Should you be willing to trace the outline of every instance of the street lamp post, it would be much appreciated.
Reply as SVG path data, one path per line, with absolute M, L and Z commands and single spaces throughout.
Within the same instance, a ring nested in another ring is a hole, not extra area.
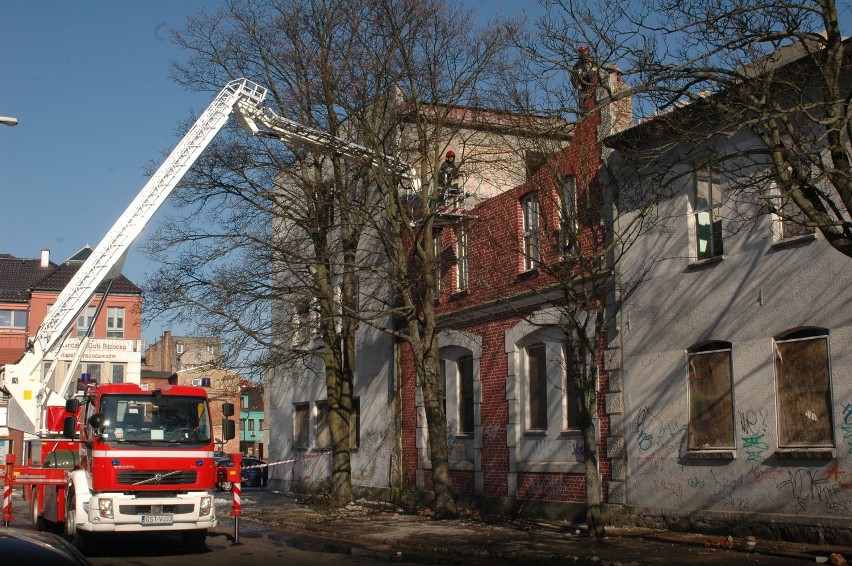
M 0 116 L 0 122 L 4 125 L 12 127 L 12 126 L 16 126 L 18 123 L 18 119 L 13 117 Z

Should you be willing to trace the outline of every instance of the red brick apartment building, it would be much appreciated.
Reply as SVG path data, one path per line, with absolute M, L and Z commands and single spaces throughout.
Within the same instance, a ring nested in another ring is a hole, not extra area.
M 89 326 L 93 326 L 91 340 L 75 373 L 88 373 L 103 382 L 138 381 L 141 356 L 141 319 L 142 291 L 132 282 L 122 275 L 115 280 L 99 317 L 93 320 L 96 308 L 107 285 L 99 286 L 94 297 L 78 319 L 65 346 L 58 353 L 61 361 L 57 369 L 57 377 L 63 378 L 78 341 L 74 339 L 83 335 Z M 20 258 L 7 254 L 0 254 L 0 365 L 17 363 L 25 353 L 28 340 L 35 336 L 49 308 L 92 251 L 92 247 L 86 246 L 61 264 L 52 263 L 48 250 L 43 250 L 39 259 Z M 5 438 L 0 438 L 8 452 L 15 452 L 20 460 L 23 434 L 19 431 L 10 430 Z M 5 401 L 0 401 L 0 411 L 5 411 Z
M 556 359 L 565 354 L 558 331 L 558 282 L 551 267 L 560 265 L 580 276 L 579 262 L 572 258 L 560 229 L 560 190 L 566 196 L 583 245 L 576 248 L 592 256 L 599 248 L 594 238 L 600 238 L 600 218 L 593 218 L 602 192 L 599 175 L 602 158 L 601 137 L 629 122 L 629 111 L 621 104 L 622 116 L 610 108 L 595 110 L 598 97 L 588 96 L 585 103 L 591 111 L 575 125 L 570 145 L 548 157 L 547 162 L 524 183 L 478 204 L 470 212 L 468 220 L 443 227 L 435 243 L 440 246 L 440 293 L 437 308 L 440 320 L 440 350 L 445 378 L 450 466 L 454 495 L 499 500 L 512 497 L 524 501 L 527 508 L 546 512 L 544 502 L 556 502 L 564 517 L 565 507 L 580 513 L 585 497 L 583 438 L 571 416 L 564 363 Z M 402 422 L 403 472 L 408 483 L 427 490 L 431 489 L 425 417 L 410 352 L 402 348 Z M 605 403 L 610 381 L 602 368 L 598 380 L 596 428 L 603 501 L 607 502 L 613 467 L 608 448 L 610 417 Z M 531 372 L 546 376 L 547 387 L 531 392 Z M 620 77 L 615 73 L 604 76 L 618 89 Z

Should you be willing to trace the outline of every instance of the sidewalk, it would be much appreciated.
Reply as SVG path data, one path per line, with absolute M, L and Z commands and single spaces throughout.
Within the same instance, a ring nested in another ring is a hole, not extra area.
M 852 548 L 823 546 L 773 541 L 736 539 L 724 537 L 635 528 L 608 528 L 606 540 L 599 542 L 589 540 L 580 526 L 560 522 L 521 520 L 491 520 L 474 516 L 437 522 L 427 514 L 406 514 L 393 505 L 360 500 L 342 509 L 319 509 L 304 505 L 287 494 L 271 491 L 244 494 L 242 520 L 278 528 L 286 532 L 299 535 L 311 544 L 321 544 L 341 552 L 358 552 L 418 563 L 499 565 L 534 562 L 538 564 L 651 565 L 742 565 L 759 564 L 783 566 L 810 563 L 843 564 L 852 559 Z

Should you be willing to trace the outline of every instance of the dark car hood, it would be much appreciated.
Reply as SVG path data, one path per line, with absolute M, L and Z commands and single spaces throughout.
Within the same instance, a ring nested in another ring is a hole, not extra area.
M 32 565 L 59 566 L 63 565 L 74 566 L 90 566 L 90 563 L 83 554 L 62 538 L 51 533 L 14 528 L 0 528 L 0 555 L 3 563 L 17 566 Z

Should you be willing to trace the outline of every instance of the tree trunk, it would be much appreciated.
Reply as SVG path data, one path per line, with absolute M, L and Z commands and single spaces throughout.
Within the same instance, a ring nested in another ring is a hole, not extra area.
M 584 456 L 586 511 L 586 518 L 589 537 L 602 539 L 605 535 L 602 494 L 598 462 L 598 450 L 594 422 L 594 418 L 597 407 L 597 394 L 596 387 L 598 366 L 596 362 L 599 342 L 596 338 L 589 353 L 583 346 L 585 340 L 580 337 L 580 330 L 573 324 L 566 328 L 570 361 L 568 371 L 576 392 L 575 406 L 578 412 L 578 419 L 584 442 Z
M 458 509 L 453 495 L 449 468 L 447 434 L 447 421 L 444 403 L 444 387 L 437 342 L 432 332 L 426 330 L 421 334 L 422 342 L 416 346 L 412 345 L 415 360 L 415 367 L 420 378 L 420 384 L 423 396 L 432 471 L 431 479 L 435 499 L 434 504 L 435 517 L 441 519 L 458 517 Z

